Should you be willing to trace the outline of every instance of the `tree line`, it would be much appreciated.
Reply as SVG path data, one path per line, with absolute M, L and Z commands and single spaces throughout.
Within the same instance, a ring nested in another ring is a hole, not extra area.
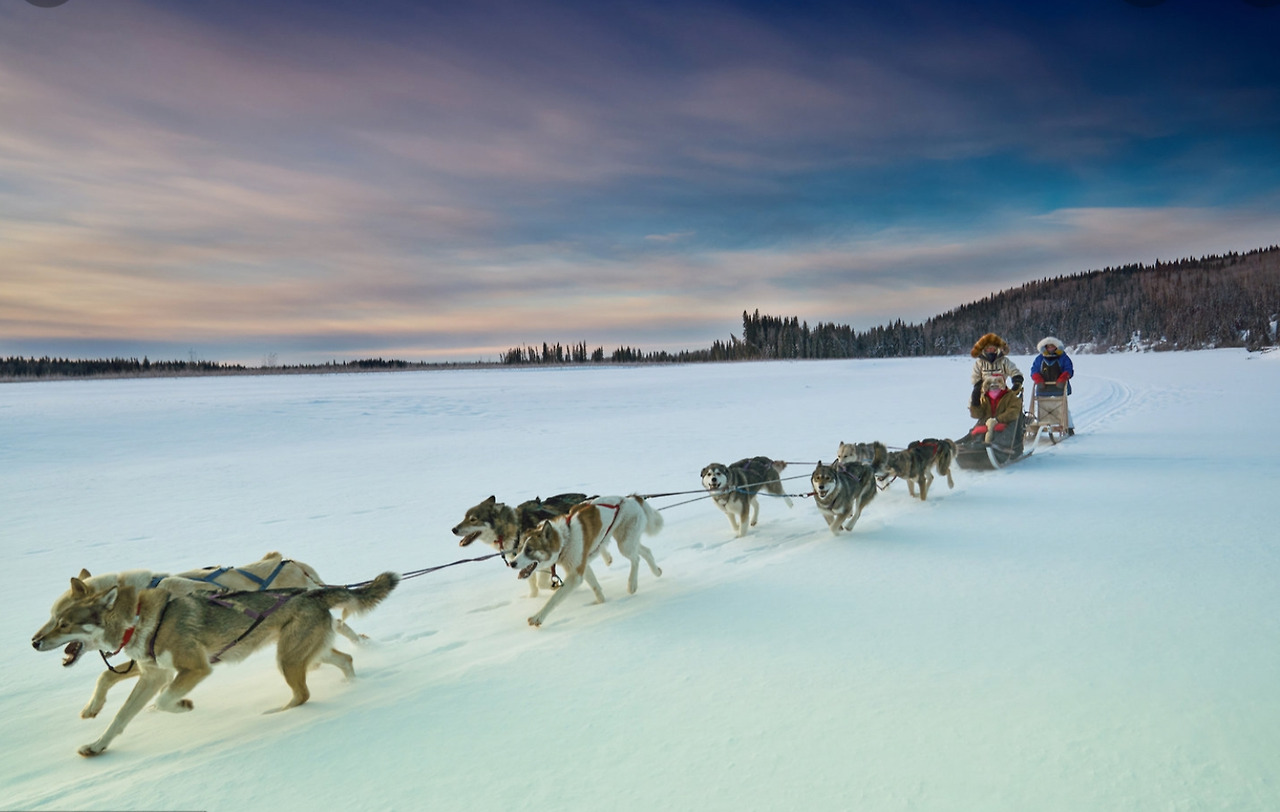
M 1253 350 L 1276 346 L 1280 314 L 1280 245 L 1253 251 L 1117 267 L 1043 279 L 987 296 L 916 324 L 899 321 L 860 331 L 844 324 L 802 322 L 797 318 L 742 312 L 742 338 L 733 335 L 704 349 L 648 352 L 630 346 L 588 348 L 587 343 L 527 345 L 509 349 L 497 360 L 499 365 L 679 363 L 782 359 L 886 358 L 967 354 L 978 337 L 989 332 L 998 332 L 1017 354 L 1030 354 L 1041 337 L 1053 334 L 1076 352 L 1103 352 L 1120 349 L 1183 350 L 1241 346 Z M 434 364 L 378 359 L 256 369 L 205 361 L 157 361 L 119 358 L 90 360 L 48 358 L 0 358 L 0 380 L 31 378 L 360 371 L 476 366 L 488 364 Z
M 1276 345 L 1280 310 L 1280 245 L 1248 252 L 1124 266 L 1038 280 L 991 295 L 916 324 L 899 321 L 859 331 L 845 324 L 801 322 L 799 318 L 742 312 L 742 339 L 733 336 L 704 350 L 647 353 L 624 347 L 614 351 L 609 361 L 630 363 L 781 359 L 885 358 L 967 354 L 976 340 L 987 332 L 998 332 L 1018 355 L 1031 353 L 1040 339 L 1051 334 L 1079 352 L 1103 352 L 1121 349 L 1174 350 L 1239 347 L 1255 350 Z M 567 356 L 559 354 L 559 345 L 543 345 L 543 352 L 512 350 L 503 363 L 587 363 L 584 343 Z M 604 351 L 598 348 L 589 360 L 604 361 Z

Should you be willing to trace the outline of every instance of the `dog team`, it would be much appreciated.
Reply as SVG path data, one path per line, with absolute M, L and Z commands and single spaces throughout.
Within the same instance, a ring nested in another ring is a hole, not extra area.
M 36 651 L 64 650 L 63 667 L 74 665 L 86 651 L 98 650 L 107 665 L 80 717 L 96 718 L 114 684 L 136 677 L 138 682 L 102 736 L 77 750 L 83 756 L 99 756 L 153 698 L 157 709 L 180 714 L 195 707 L 187 695 L 221 662 L 236 662 L 274 642 L 278 667 L 293 694 L 281 711 L 308 701 L 307 671 L 325 663 L 339 668 L 347 680 L 355 676 L 351 656 L 333 647 L 337 634 L 357 643 L 361 638 L 346 623 L 346 617 L 373 609 L 396 588 L 401 576 L 389 571 L 360 586 L 327 586 L 312 567 L 274 552 L 242 567 L 211 567 L 175 574 L 133 570 L 94 576 L 83 569 L 53 605 L 48 622 L 32 637 Z M 530 587 L 531 598 L 539 595 L 539 585 L 559 587 L 528 623 L 538 627 L 585 580 L 599 603 L 606 599 L 590 563 L 599 556 L 608 567 L 613 560 L 605 545 L 611 537 L 619 554 L 629 562 L 628 593 L 636 592 L 641 558 L 655 577 L 663 574 L 641 537 L 661 531 L 663 516 L 641 495 L 589 497 L 582 493 L 565 493 L 508 507 L 492 496 L 471 508 L 452 530 L 464 547 L 478 540 L 492 546 Z M 811 476 L 812 496 L 833 534 L 852 530 L 865 506 L 894 478 L 906 479 L 911 496 L 926 499 L 934 470 L 954 487 L 950 469 L 956 446 L 951 440 L 921 440 L 892 453 L 881 443 L 842 444 L 832 464 L 818 463 Z M 738 538 L 758 523 L 760 493 L 776 496 L 792 507 L 780 475 L 788 463 L 757 455 L 728 465 L 713 463 L 701 469 L 701 480 L 708 497 L 724 512 Z M 109 657 L 125 655 L 129 661 L 112 666 Z

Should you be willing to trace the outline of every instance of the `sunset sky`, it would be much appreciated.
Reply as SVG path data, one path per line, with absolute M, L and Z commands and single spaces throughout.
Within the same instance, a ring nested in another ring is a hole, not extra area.
M 306 2 L 71 0 L 52 8 L 0 0 L 0 355 L 189 358 L 256 365 L 383 357 L 411 360 L 493 360 L 507 347 L 543 341 L 663 349 L 701 348 L 740 332 L 742 310 L 868 327 L 898 318 L 913 322 L 1032 279 L 1118 265 L 1280 244 L 1280 3 L 1263 0 L 1078 0 L 767 2 Z

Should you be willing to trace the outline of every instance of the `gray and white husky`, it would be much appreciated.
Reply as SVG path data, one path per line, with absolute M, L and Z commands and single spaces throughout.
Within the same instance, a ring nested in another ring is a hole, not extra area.
M 139 681 L 101 738 L 78 749 L 82 756 L 100 755 L 154 696 L 158 710 L 187 713 L 194 704 L 185 696 L 206 677 L 217 662 L 238 661 L 274 641 L 278 665 L 293 694 L 282 710 L 302 704 L 311 697 L 306 684 L 307 671 L 317 663 L 329 663 L 341 669 L 348 678 L 354 676 L 351 656 L 331 647 L 335 635 L 331 609 L 363 613 L 380 603 L 398 585 L 399 575 L 388 571 L 361 588 L 329 587 L 314 589 L 291 589 L 175 596 L 165 589 L 139 589 L 128 583 L 96 589 L 76 577 L 71 579 L 70 600 L 60 599 L 49 622 L 33 636 L 32 645 L 38 652 L 65 648 L 68 656 L 63 665 L 74 664 L 84 650 L 123 653 L 132 658 L 140 671 Z
M 787 463 L 760 456 L 740 460 L 727 466 L 713 462 L 701 470 L 701 480 L 704 487 L 711 495 L 714 502 L 728 517 L 732 527 L 738 537 L 745 536 L 749 527 L 757 524 L 759 511 L 758 494 L 762 489 L 783 499 L 789 508 L 794 504 L 782 487 L 780 473 Z
M 815 502 L 833 534 L 852 530 L 865 506 L 873 500 L 877 492 L 875 472 L 869 464 L 858 462 L 824 464 L 819 462 L 811 476 Z
M 580 493 L 562 493 L 543 499 L 537 498 L 523 502 L 514 508 L 502 503 L 498 503 L 493 495 L 466 511 L 463 520 L 450 531 L 461 538 L 459 545 L 465 547 L 478 540 L 490 545 L 498 552 L 506 554 L 517 549 L 523 535 L 545 520 L 562 516 L 574 506 L 586 500 L 588 495 Z M 538 572 L 535 577 L 529 578 L 530 597 L 538 597 L 540 587 L 550 587 L 551 574 L 548 570 Z M 608 567 L 612 562 L 611 555 L 602 550 L 600 555 Z
M 159 588 L 175 596 L 202 593 L 263 590 L 268 588 L 283 589 L 311 588 L 325 585 L 316 570 L 303 562 L 283 558 L 281 553 L 272 551 L 253 563 L 237 567 L 215 566 L 191 570 L 172 575 L 148 570 L 131 570 L 94 576 L 83 568 L 77 578 L 93 591 L 101 591 L 111 586 L 130 586 L 137 590 Z M 108 691 L 119 682 L 139 676 L 140 672 L 133 660 L 100 672 L 93 694 L 80 713 L 81 718 L 95 718 L 104 705 Z M 68 590 L 56 600 L 51 610 L 50 624 L 54 623 L 62 609 L 77 597 L 75 590 Z M 349 627 L 344 620 L 334 617 L 335 630 L 354 643 L 360 643 L 364 638 Z M 69 666 L 77 660 L 83 650 L 69 645 L 64 665 Z
M 884 443 L 877 441 L 872 442 L 852 443 L 840 442 L 836 459 L 841 463 L 856 462 L 866 463 L 879 473 L 887 459 L 888 450 Z

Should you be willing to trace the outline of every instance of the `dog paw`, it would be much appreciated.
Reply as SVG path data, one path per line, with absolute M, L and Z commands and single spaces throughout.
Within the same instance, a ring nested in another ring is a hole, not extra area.
M 96 707 L 92 705 L 87 705 L 80 711 L 80 718 L 87 719 L 96 718 L 100 711 L 102 706 L 100 705 Z
M 533 627 L 540 627 L 542 623 L 541 619 L 535 616 L 528 618 L 528 624 Z
M 99 755 L 105 751 L 106 747 L 95 742 L 95 743 L 84 745 L 77 750 L 78 754 L 85 757 L 91 757 Z

